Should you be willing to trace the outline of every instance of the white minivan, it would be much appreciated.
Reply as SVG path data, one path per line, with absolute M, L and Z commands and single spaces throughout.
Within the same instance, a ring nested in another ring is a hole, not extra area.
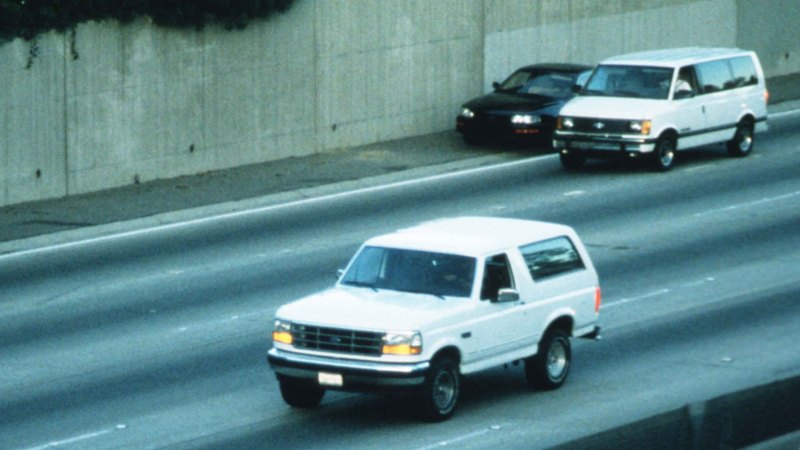
M 641 52 L 613 57 L 601 62 L 577 95 L 562 108 L 556 126 L 553 142 L 565 169 L 577 169 L 590 157 L 647 157 L 656 170 L 665 171 L 672 167 L 676 151 L 717 143 L 727 143 L 728 152 L 734 156 L 746 156 L 752 151 L 755 132 L 767 131 L 767 108 L 768 94 L 762 69 L 756 54 L 751 51 L 732 48 L 702 48 L 692 47 Z

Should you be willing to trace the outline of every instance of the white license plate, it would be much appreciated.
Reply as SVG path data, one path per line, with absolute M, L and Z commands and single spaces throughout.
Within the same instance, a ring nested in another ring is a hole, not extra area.
M 332 386 L 336 386 L 341 387 L 343 384 L 343 378 L 341 374 L 318 372 L 318 381 L 320 385 Z

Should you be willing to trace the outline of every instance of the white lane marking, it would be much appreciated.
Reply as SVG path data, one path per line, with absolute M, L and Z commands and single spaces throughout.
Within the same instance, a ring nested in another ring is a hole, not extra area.
M 506 426 L 507 425 L 493 425 L 488 428 L 463 435 L 450 439 L 437 442 L 437 443 L 418 448 L 415 450 L 432 450 L 450 446 L 481 436 L 493 431 L 497 431 Z
M 126 428 L 126 425 L 120 424 L 115 427 L 81 435 L 56 441 L 53 441 L 43 445 L 28 448 L 27 450 L 43 450 L 73 444 L 92 439 L 111 433 L 116 430 L 122 430 Z
M 557 157 L 557 155 L 544 155 L 538 157 L 528 158 L 474 168 L 400 181 L 392 183 L 362 188 L 331 194 L 308 198 L 250 209 L 225 213 L 179 222 L 155 226 L 75 241 L 57 244 L 0 255 L 0 261 L 11 258 L 38 254 L 130 237 L 176 229 L 223 220 L 318 203 L 369 193 L 377 192 L 442 180 L 467 176 L 518 166 L 533 164 L 540 161 Z
M 572 191 L 564 193 L 563 195 L 567 197 L 584 195 L 586 192 L 582 190 L 574 190 L 576 191 Z
M 609 303 L 603 304 L 601 308 L 603 309 L 607 309 L 638 301 L 645 299 L 662 295 L 670 292 L 670 290 L 666 288 L 665 288 L 649 293 L 634 297 L 626 298 L 613 302 Z
M 639 296 L 623 298 L 614 302 L 604 303 L 601 307 L 602 309 L 606 309 L 650 298 L 655 297 L 673 292 L 673 289 L 663 288 L 656 291 L 650 292 Z M 715 281 L 715 277 L 706 277 L 706 278 L 694 281 L 691 281 L 678 285 L 678 288 L 693 288 L 707 283 L 711 283 Z
M 697 213 L 694 214 L 695 217 L 700 217 L 713 214 L 727 212 L 749 207 L 785 200 L 798 196 L 800 196 L 800 190 L 786 194 L 764 198 L 757 200 L 733 205 Z

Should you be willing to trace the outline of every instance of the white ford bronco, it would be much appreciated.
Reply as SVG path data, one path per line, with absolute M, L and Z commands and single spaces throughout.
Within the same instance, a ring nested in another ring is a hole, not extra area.
M 409 393 L 415 396 L 417 408 L 424 419 L 438 421 L 451 417 L 460 395 L 461 376 L 511 362 L 524 361 L 526 379 L 532 387 L 555 390 L 565 382 L 571 365 L 571 337 L 598 338 L 601 295 L 597 274 L 585 248 L 575 231 L 568 226 L 527 220 L 480 217 L 465 217 L 438 220 L 370 239 L 362 245 L 333 288 L 280 307 L 276 314 L 268 360 L 277 377 L 283 399 L 291 406 L 305 408 L 318 406 L 326 390 Z

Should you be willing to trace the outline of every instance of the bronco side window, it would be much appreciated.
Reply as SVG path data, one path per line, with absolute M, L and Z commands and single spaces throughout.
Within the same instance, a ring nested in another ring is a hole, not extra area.
M 505 254 L 500 254 L 491 257 L 486 260 L 481 291 L 481 300 L 496 300 L 500 289 L 513 287 L 513 280 L 511 276 L 508 259 Z
M 565 236 L 556 238 L 527 245 L 519 248 L 533 279 L 537 281 L 575 270 L 584 269 L 585 266 L 579 254 L 570 240 Z

